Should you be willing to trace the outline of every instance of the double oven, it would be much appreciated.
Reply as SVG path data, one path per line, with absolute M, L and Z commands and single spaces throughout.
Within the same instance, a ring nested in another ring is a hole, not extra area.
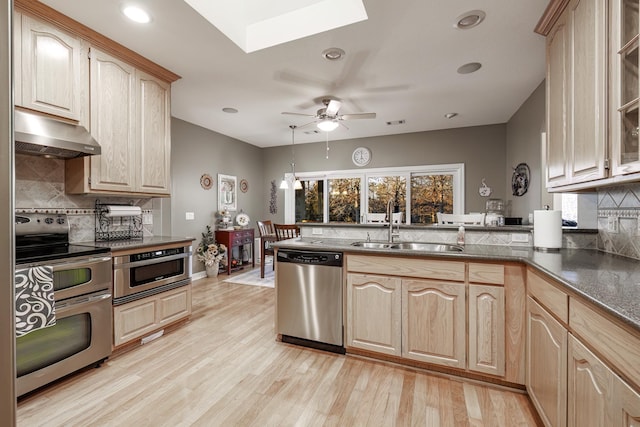
M 20 336 L 16 338 L 17 396 L 22 395 L 82 368 L 94 364 L 98 366 L 111 354 L 112 334 L 112 260 L 109 248 L 69 244 L 68 239 L 69 226 L 65 215 L 28 213 L 16 215 L 16 272 L 28 273 L 30 269 L 44 266 L 49 267 L 52 272 L 55 305 L 55 324 Z

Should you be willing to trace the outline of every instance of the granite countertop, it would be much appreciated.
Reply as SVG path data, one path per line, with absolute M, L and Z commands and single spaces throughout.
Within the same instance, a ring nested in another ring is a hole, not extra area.
M 108 247 L 113 252 L 123 251 L 133 249 L 140 249 L 174 243 L 191 242 L 196 239 L 192 237 L 174 236 L 149 236 L 142 239 L 121 240 L 105 241 L 96 241 L 74 242 L 75 244 L 102 247 Z
M 514 247 L 494 245 L 466 245 L 463 252 L 429 252 L 413 250 L 385 249 L 373 249 L 351 246 L 357 240 L 327 239 L 306 237 L 277 242 L 273 246 L 279 248 L 310 250 L 330 250 L 346 252 L 401 256 L 419 256 L 440 257 L 450 259 L 473 259 L 491 261 L 516 261 L 525 263 L 549 276 L 600 307 L 607 312 L 640 331 L 640 262 L 634 259 L 588 249 L 562 249 L 556 252 L 541 252 L 528 247 Z

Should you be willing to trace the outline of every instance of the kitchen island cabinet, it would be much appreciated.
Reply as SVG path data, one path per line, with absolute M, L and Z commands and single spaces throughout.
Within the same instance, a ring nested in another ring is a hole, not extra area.
M 516 279 L 523 270 L 510 268 L 508 276 L 513 283 L 511 304 L 505 304 L 505 268 L 504 264 L 437 260 L 425 258 L 404 258 L 347 254 L 346 342 L 348 352 L 358 349 L 399 357 L 397 361 L 408 360 L 498 378 L 513 383 L 524 384 L 524 311 L 523 306 L 524 278 Z M 510 333 L 509 346 L 506 339 L 506 330 Z

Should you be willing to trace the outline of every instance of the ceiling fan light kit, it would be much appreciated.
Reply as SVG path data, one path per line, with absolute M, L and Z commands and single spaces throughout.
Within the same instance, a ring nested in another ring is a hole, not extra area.
M 321 130 L 326 132 L 330 132 L 336 129 L 339 125 L 338 120 L 325 119 L 317 123 L 317 127 Z
M 333 99 L 326 98 L 322 100 L 324 107 L 317 110 L 316 115 L 290 112 L 284 112 L 281 114 L 310 117 L 314 118 L 317 127 L 326 132 L 330 132 L 336 129 L 340 125 L 342 121 L 357 119 L 372 119 L 376 118 L 376 113 L 366 113 L 338 114 L 343 102 Z

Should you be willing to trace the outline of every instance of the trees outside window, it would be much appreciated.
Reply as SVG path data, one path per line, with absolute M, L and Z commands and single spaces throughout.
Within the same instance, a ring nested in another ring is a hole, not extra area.
M 371 216 L 386 213 L 387 202 L 393 199 L 393 212 L 403 212 L 404 223 L 429 225 L 437 222 L 437 213 L 464 213 L 464 164 L 452 164 L 380 169 L 309 172 L 297 173 L 296 177 L 301 180 L 303 188 L 299 190 L 285 189 L 285 221 L 290 222 L 321 222 L 359 223 L 367 220 L 367 215 Z

